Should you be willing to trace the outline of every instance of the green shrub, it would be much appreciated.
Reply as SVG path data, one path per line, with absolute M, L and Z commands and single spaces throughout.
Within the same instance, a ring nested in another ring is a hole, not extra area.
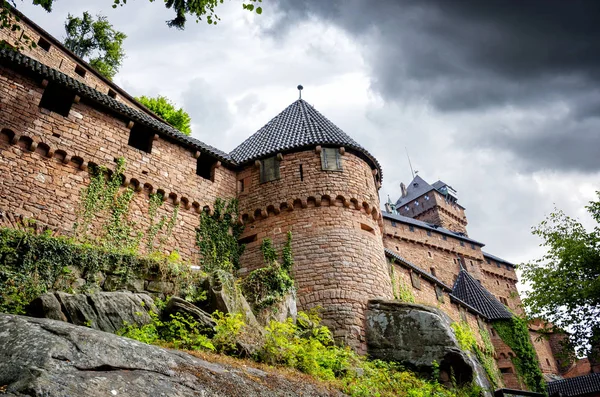
M 37 234 L 24 230 L 0 228 L 0 312 L 23 314 L 27 304 L 40 295 L 50 290 L 59 290 L 70 292 L 69 282 L 72 277 L 70 268 L 78 268 L 86 282 L 85 289 L 96 286 L 98 273 L 108 271 L 119 276 L 123 282 L 145 271 L 157 271 L 162 278 L 175 283 L 181 294 L 190 300 L 200 300 L 203 293 L 196 288 L 200 274 L 191 270 L 188 263 L 181 261 L 176 252 L 170 255 L 156 254 L 148 258 L 128 252 L 113 250 L 84 243 L 80 243 L 71 238 L 59 236 L 53 236 L 49 233 Z
M 155 312 L 149 312 L 153 322 L 142 326 L 127 324 L 121 330 L 117 331 L 117 335 L 126 337 L 137 340 L 144 343 L 162 345 L 167 344 L 171 344 L 174 348 L 188 350 L 207 350 L 214 351 L 215 348 L 210 339 L 204 334 L 208 331 L 188 315 L 178 313 L 171 315 L 169 321 L 162 322 Z
M 215 334 L 213 337 L 212 342 L 216 350 L 221 353 L 228 354 L 236 354 L 238 351 L 237 343 L 246 325 L 244 323 L 242 314 L 238 313 L 233 314 L 229 313 L 225 314 L 216 310 L 212 316 L 216 323 L 215 330 Z

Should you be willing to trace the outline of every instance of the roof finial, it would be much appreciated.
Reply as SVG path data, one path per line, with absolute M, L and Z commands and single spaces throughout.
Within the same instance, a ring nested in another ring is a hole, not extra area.
M 299 99 L 302 99 L 301 94 L 302 89 L 303 91 L 303 87 L 302 85 L 298 85 L 297 88 L 299 91 Z

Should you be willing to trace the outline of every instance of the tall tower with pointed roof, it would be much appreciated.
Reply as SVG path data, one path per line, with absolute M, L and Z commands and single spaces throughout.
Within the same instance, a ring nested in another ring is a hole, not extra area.
M 382 242 L 380 205 L 378 195 L 381 179 L 381 167 L 371 154 L 304 100 L 298 99 L 234 150 L 230 155 L 242 167 L 238 174 L 238 194 L 242 218 L 246 225 L 243 240 L 247 245 L 243 260 L 247 271 L 263 266 L 260 244 L 264 237 L 272 239 L 277 247 L 283 245 L 288 229 L 293 232 L 294 270 L 298 288 L 298 298 L 301 310 L 321 305 L 324 322 L 333 328 L 337 339 L 363 351 L 365 347 L 364 324 L 367 301 L 376 297 L 392 297 L 392 292 Z
M 402 184 L 402 194 L 396 203 L 396 211 L 401 215 L 409 217 L 436 225 L 461 234 L 467 235 L 467 220 L 464 209 L 458 202 L 458 196 L 456 191 L 449 185 L 439 180 L 431 185 L 417 175 L 407 187 Z

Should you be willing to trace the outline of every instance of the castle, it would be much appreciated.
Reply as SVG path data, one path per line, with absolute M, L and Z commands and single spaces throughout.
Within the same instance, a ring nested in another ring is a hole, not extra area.
M 378 193 L 382 180 L 382 169 L 376 158 L 305 101 L 298 99 L 229 154 L 178 132 L 98 73 L 33 22 L 21 15 L 22 31 L 0 30 L 0 39 L 15 44 L 26 34 L 37 46 L 0 51 L 0 206 L 5 224 L 15 216 L 24 216 L 59 229 L 74 223 L 80 189 L 89 182 L 88 167 L 93 164 L 114 168 L 116 158 L 123 157 L 128 161 L 124 184 L 136 190 L 133 215 L 142 226 L 148 193 L 161 192 L 169 204 L 181 207 L 170 245 L 186 258 L 196 258 L 195 233 L 200 211 L 210 211 L 216 198 L 238 198 L 244 230 L 241 241 L 247 247 L 241 261 L 243 274 L 263 265 L 259 246 L 264 237 L 271 238 L 276 246 L 282 245 L 289 230 L 293 231 L 294 270 L 300 309 L 322 306 L 324 320 L 334 331 L 335 338 L 365 352 L 365 312 L 370 298 L 393 299 L 397 286 L 410 289 L 417 302 L 440 307 L 455 321 L 465 321 L 475 328 L 494 320 L 512 317 L 511 311 L 522 314 L 514 264 L 481 250 L 484 244 L 468 236 L 466 215 L 453 187 L 441 181 L 430 184 L 417 175 L 403 190 L 396 203 L 388 202 L 382 211 Z M 567 371 L 556 358 L 559 338 L 540 339 L 533 325 L 529 330 L 543 373 L 559 375 Z M 491 329 L 497 362 L 506 387 L 523 388 L 510 357 L 515 354 Z

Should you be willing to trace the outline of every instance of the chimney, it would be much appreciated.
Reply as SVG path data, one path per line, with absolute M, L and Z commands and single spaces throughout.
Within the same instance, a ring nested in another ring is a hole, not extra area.
M 401 192 L 401 198 L 403 198 L 407 196 L 407 189 L 405 184 L 403 183 L 400 184 Z
M 386 212 L 391 213 L 392 211 L 392 209 L 390 203 L 385 203 L 385 206 Z

